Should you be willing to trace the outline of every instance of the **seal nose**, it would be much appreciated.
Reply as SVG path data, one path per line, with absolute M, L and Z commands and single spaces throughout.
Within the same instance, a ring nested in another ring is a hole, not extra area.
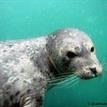
M 94 68 L 90 68 L 91 72 L 96 76 L 97 76 L 97 71 L 95 66 Z

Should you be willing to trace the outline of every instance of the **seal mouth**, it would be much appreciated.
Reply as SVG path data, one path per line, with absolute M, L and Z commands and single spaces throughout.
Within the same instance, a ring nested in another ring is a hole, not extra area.
M 92 70 L 89 71 L 85 72 L 87 71 L 77 72 L 76 74 L 79 78 L 85 80 L 92 79 L 98 77 L 99 74 L 96 72 Z
M 80 68 L 75 71 L 75 75 L 76 75 L 81 79 L 85 80 L 92 79 L 98 77 L 102 75 L 102 66 L 90 66 L 84 69 L 82 68 Z
M 81 76 L 79 77 L 84 80 L 93 79 L 99 75 L 94 75 L 94 74 L 91 76 L 83 76 L 85 75 Z

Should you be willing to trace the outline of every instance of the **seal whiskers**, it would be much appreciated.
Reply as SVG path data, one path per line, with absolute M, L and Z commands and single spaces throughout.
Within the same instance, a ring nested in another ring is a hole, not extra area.
M 64 82 L 68 81 L 68 78 L 75 77 L 72 75 L 68 76 L 67 77 L 65 76 L 60 76 L 57 78 L 52 79 L 48 82 L 52 83 L 56 83 L 61 81 L 64 80 Z
M 76 83 L 77 81 L 78 83 L 79 78 L 77 77 L 71 77 L 66 80 L 58 84 L 62 86 L 59 86 L 59 88 L 65 88 L 66 86 L 66 88 L 70 87 Z
M 71 88 L 78 84 L 79 82 L 79 80 L 74 81 L 76 82 L 70 84 L 67 88 Z

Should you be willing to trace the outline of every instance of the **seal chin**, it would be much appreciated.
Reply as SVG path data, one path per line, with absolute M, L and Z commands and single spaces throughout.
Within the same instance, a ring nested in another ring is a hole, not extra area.
M 98 76 L 98 75 L 93 74 L 91 75 L 84 75 L 80 76 L 80 78 L 86 80 L 94 78 Z

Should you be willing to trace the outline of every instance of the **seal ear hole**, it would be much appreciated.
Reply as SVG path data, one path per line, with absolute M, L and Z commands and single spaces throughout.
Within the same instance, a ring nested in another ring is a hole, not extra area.
M 69 51 L 66 53 L 66 56 L 71 59 L 72 58 L 76 57 L 78 55 L 73 52 Z
M 91 50 L 89 51 L 94 52 L 94 47 L 91 47 Z

